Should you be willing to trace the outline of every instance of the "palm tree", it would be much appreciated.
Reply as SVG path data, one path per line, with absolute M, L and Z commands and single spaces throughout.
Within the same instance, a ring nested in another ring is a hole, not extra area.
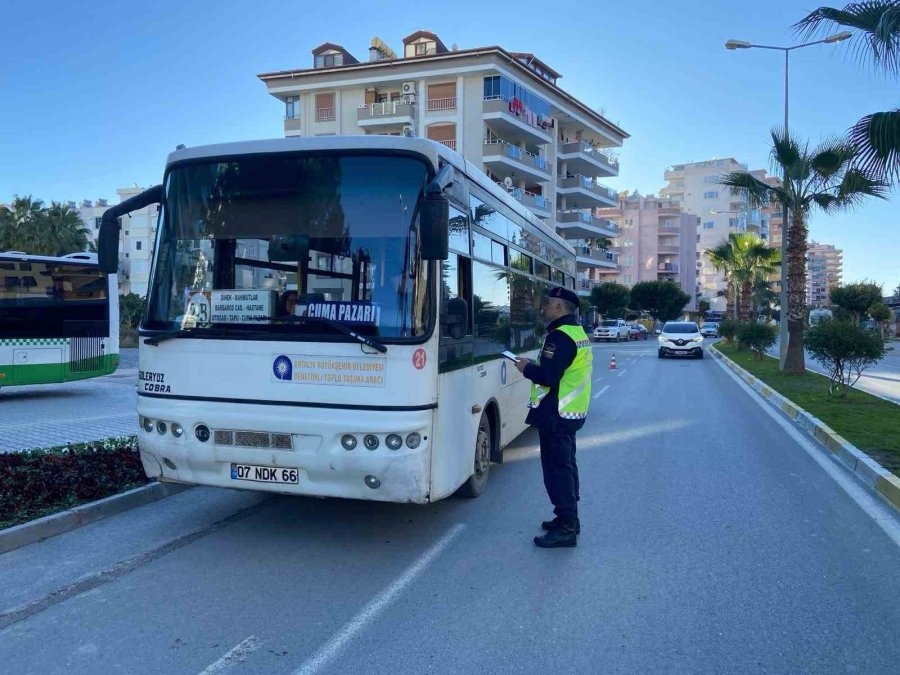
M 37 245 L 43 250 L 34 252 L 54 256 L 87 250 L 90 232 L 85 226 L 77 211 L 66 204 L 52 202 L 50 207 L 44 210 L 40 219 L 42 227 L 42 236 Z
M 753 307 L 753 286 L 761 278 L 765 278 L 776 271 L 781 258 L 780 251 L 768 247 L 766 242 L 752 234 L 746 233 L 728 235 L 734 249 L 736 262 L 733 273 L 736 282 L 740 282 L 739 306 L 739 317 L 741 321 L 748 321 L 754 318 Z
M 0 206 L 0 250 L 15 250 L 30 253 L 34 253 L 33 247 L 40 237 L 38 224 L 42 213 L 42 201 L 34 200 L 31 196 L 21 197 L 15 195 L 11 209 Z
M 801 373 L 805 371 L 803 332 L 805 324 L 806 285 L 807 221 L 810 212 L 816 207 L 827 213 L 855 206 L 868 196 L 885 197 L 885 185 L 854 165 L 855 151 L 846 141 L 830 140 L 811 150 L 808 145 L 781 131 L 773 130 L 771 134 L 773 145 L 771 153 L 773 165 L 787 177 L 782 185 L 769 185 L 746 171 L 731 172 L 720 180 L 720 184 L 731 188 L 732 193 L 746 196 L 755 207 L 775 200 L 790 217 L 790 226 L 784 234 L 787 238 L 788 271 L 787 278 L 788 303 L 786 308 L 782 308 L 781 318 L 788 321 L 788 336 L 787 355 L 781 370 L 786 373 Z
M 848 4 L 842 9 L 822 7 L 810 13 L 794 25 L 797 32 L 809 36 L 819 35 L 829 32 L 837 25 L 859 31 L 862 39 L 853 41 L 858 58 L 871 58 L 875 67 L 890 76 L 900 75 L 900 0 L 867 0 Z M 886 183 L 900 179 L 900 108 L 868 115 L 859 120 L 850 131 L 848 139 L 857 152 L 857 165 L 871 175 Z
M 725 294 L 726 298 L 726 315 L 733 319 L 737 319 L 736 306 L 736 289 L 734 281 L 733 271 L 736 263 L 732 246 L 728 240 L 724 240 L 715 247 L 711 249 L 706 249 L 705 253 L 716 270 L 724 273 L 726 288 Z
M 767 320 L 771 318 L 772 306 L 777 300 L 778 296 L 772 288 L 772 284 L 766 276 L 760 276 L 754 281 L 752 289 L 753 304 L 758 310 L 762 310 Z

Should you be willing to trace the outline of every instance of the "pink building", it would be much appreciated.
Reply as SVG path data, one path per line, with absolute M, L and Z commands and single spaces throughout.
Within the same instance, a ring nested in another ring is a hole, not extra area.
M 699 217 L 683 212 L 678 200 L 633 194 L 628 196 L 620 195 L 618 207 L 598 210 L 598 215 L 617 223 L 618 235 L 613 241 L 612 250 L 618 253 L 619 268 L 614 277 L 608 275 L 607 280 L 614 280 L 629 287 L 641 281 L 656 280 L 670 280 L 678 284 L 691 298 L 686 311 L 697 311 L 697 296 L 700 291 L 698 286 L 697 269 L 700 262 L 697 248 Z

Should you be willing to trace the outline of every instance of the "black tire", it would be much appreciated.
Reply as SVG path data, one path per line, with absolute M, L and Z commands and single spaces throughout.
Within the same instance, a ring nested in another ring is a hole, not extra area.
M 695 358 L 702 359 L 704 358 L 704 352 L 701 350 Z
M 482 494 L 487 486 L 489 476 L 492 450 L 494 441 L 490 422 L 486 413 L 482 413 L 476 437 L 474 461 L 474 472 L 456 493 L 463 498 L 476 498 Z
M 659 359 L 663 359 L 664 357 L 664 352 L 663 354 L 662 350 L 658 350 L 658 357 Z

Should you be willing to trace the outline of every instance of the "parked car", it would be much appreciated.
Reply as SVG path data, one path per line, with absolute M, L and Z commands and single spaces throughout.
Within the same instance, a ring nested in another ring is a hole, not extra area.
M 629 328 L 623 319 L 608 319 L 602 321 L 593 331 L 591 339 L 595 341 L 627 341 L 629 338 Z
M 697 324 L 693 322 L 671 321 L 665 324 L 658 338 L 658 358 L 662 359 L 668 356 L 689 356 L 702 359 L 704 354 L 703 345 L 704 338 Z
M 718 330 L 719 326 L 718 323 L 710 322 L 706 322 L 701 327 L 701 332 L 704 337 L 718 337 Z
M 648 337 L 648 331 L 643 325 L 638 323 L 639 324 L 633 324 L 629 326 L 629 338 L 633 340 L 646 340 Z

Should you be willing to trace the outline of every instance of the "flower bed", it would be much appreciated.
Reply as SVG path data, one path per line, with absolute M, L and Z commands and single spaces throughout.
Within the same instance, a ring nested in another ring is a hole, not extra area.
M 139 458 L 136 437 L 128 436 L 65 446 L 0 454 L 0 529 L 16 525 L 82 504 L 104 498 L 150 482 L 145 475 Z

